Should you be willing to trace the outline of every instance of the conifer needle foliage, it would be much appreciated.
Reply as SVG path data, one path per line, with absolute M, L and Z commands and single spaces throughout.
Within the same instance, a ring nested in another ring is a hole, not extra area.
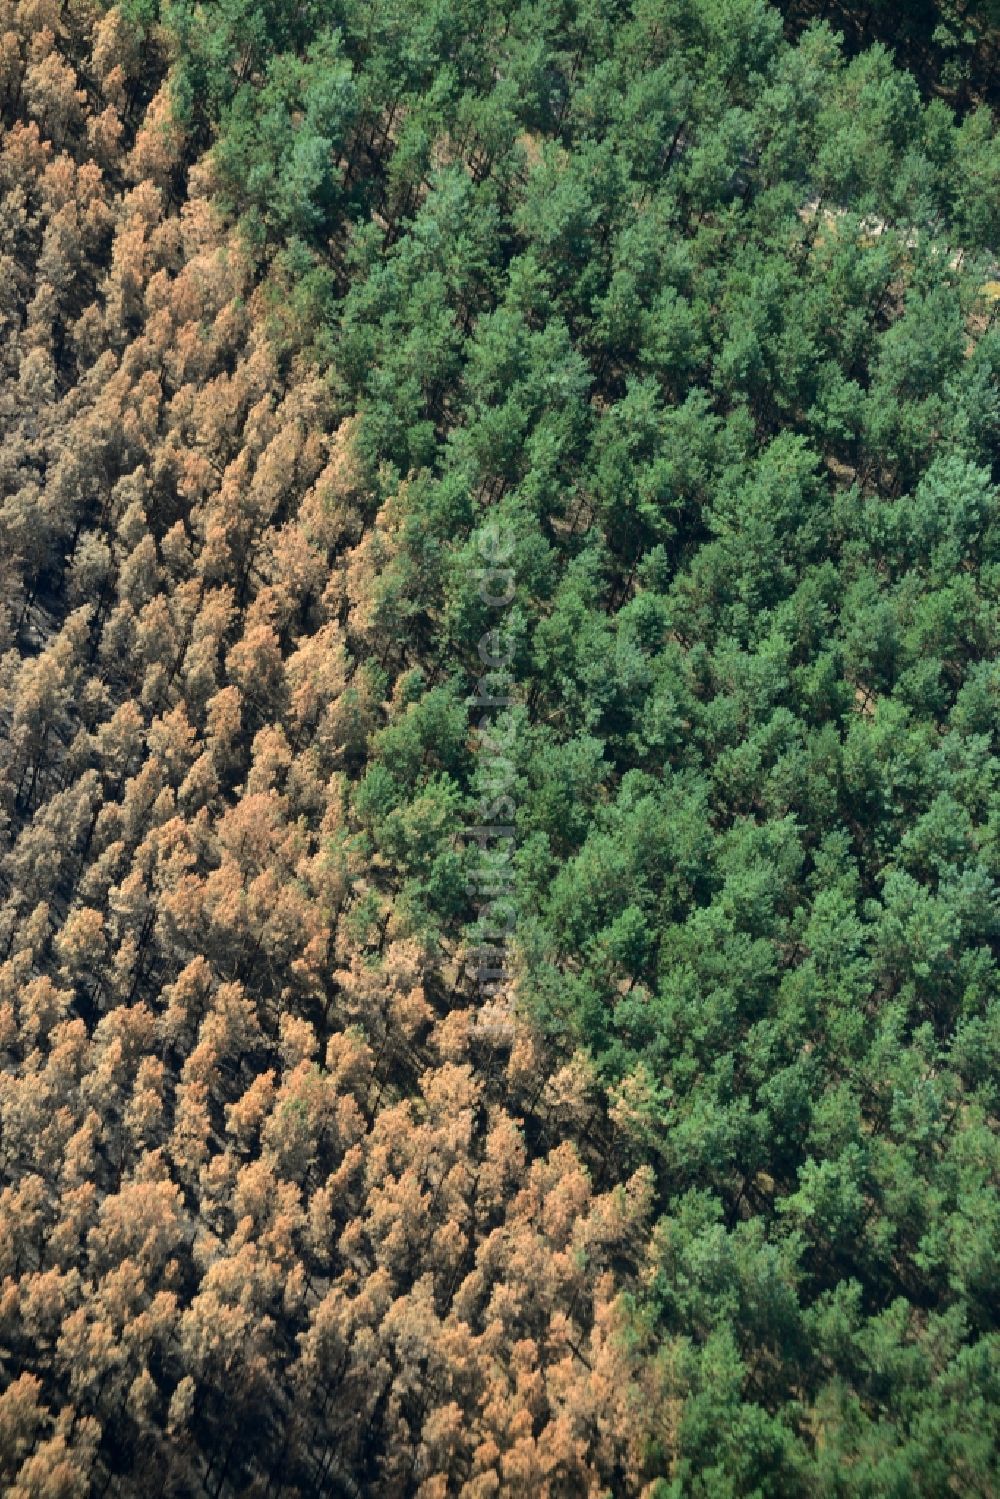
M 998 1494 L 1000 679 L 1000 141 L 991 101 L 996 5 L 914 5 L 894 56 L 887 9 L 709 0 L 0 0 L 0 1490 L 19 1499 L 417 1496 L 421 1499 L 873 1499 Z M 475 893 L 495 878 L 514 914 L 497 993 L 485 994 L 472 958 L 488 927 Z M 505 825 L 506 862 L 469 829 Z M 482 586 L 497 556 L 504 606 Z

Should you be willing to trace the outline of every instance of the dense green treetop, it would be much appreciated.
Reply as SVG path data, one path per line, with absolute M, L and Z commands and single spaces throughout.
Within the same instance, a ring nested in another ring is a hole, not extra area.
M 378 969 L 377 900 L 445 966 L 483 934 L 469 890 L 481 849 L 461 832 L 496 804 L 513 828 L 513 985 L 521 1011 L 559 1054 L 586 1056 L 621 1143 L 608 1170 L 648 1169 L 657 1219 L 642 1274 L 630 1284 L 630 1329 L 676 1414 L 676 1449 L 667 1455 L 651 1436 L 645 1475 L 655 1499 L 756 1495 L 906 1496 L 997 1492 L 1000 996 L 997 961 L 1000 926 L 1000 325 L 1000 138 L 988 103 L 928 96 L 883 43 L 844 49 L 835 16 L 788 28 L 767 0 L 306 0 L 127 0 L 128 24 L 170 59 L 171 98 L 191 159 L 209 147 L 214 189 L 268 290 L 279 357 L 310 360 L 341 417 L 356 414 L 365 536 L 352 538 L 340 618 L 372 726 L 345 760 L 344 831 L 369 860 L 371 886 L 351 916 Z M 507 646 L 488 727 L 499 756 L 472 733 L 483 633 L 497 627 Z M 502 611 L 483 602 L 481 552 L 487 526 L 506 537 L 513 595 Z M 991 8 L 949 7 L 952 29 Z
M 455 830 L 482 788 L 465 742 L 463 698 L 485 622 L 469 548 L 486 513 L 513 536 L 513 764 L 520 1003 L 596 1060 L 610 1088 L 639 1090 L 634 1150 L 656 1169 L 662 1210 L 655 1273 L 636 1310 L 664 1343 L 684 1406 L 674 1493 L 941 1492 L 954 1473 L 985 1494 L 993 1462 L 978 1402 L 995 1402 L 995 1143 L 997 794 L 998 336 L 993 326 L 1000 148 L 985 109 L 956 122 L 877 46 L 846 60 L 823 24 L 786 43 L 778 14 L 759 0 L 651 0 L 633 5 L 169 5 L 163 17 L 178 39 L 177 106 L 214 122 L 220 189 L 257 243 L 331 278 L 318 343 L 345 404 L 362 406 L 362 446 L 376 490 L 394 503 L 382 647 L 390 672 L 422 668 L 396 719 L 377 736 L 354 802 L 417 924 L 451 941 L 464 919 Z

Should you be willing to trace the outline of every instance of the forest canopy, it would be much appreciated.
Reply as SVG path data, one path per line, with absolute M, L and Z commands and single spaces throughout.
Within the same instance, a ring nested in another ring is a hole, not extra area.
M 948 0 L 902 8 L 719 0 L 0 0 L 0 1490 L 19 1499 L 168 1496 L 878 1499 L 1000 1492 L 1000 1141 L 1000 609 L 1000 141 L 994 109 L 997 6 Z

